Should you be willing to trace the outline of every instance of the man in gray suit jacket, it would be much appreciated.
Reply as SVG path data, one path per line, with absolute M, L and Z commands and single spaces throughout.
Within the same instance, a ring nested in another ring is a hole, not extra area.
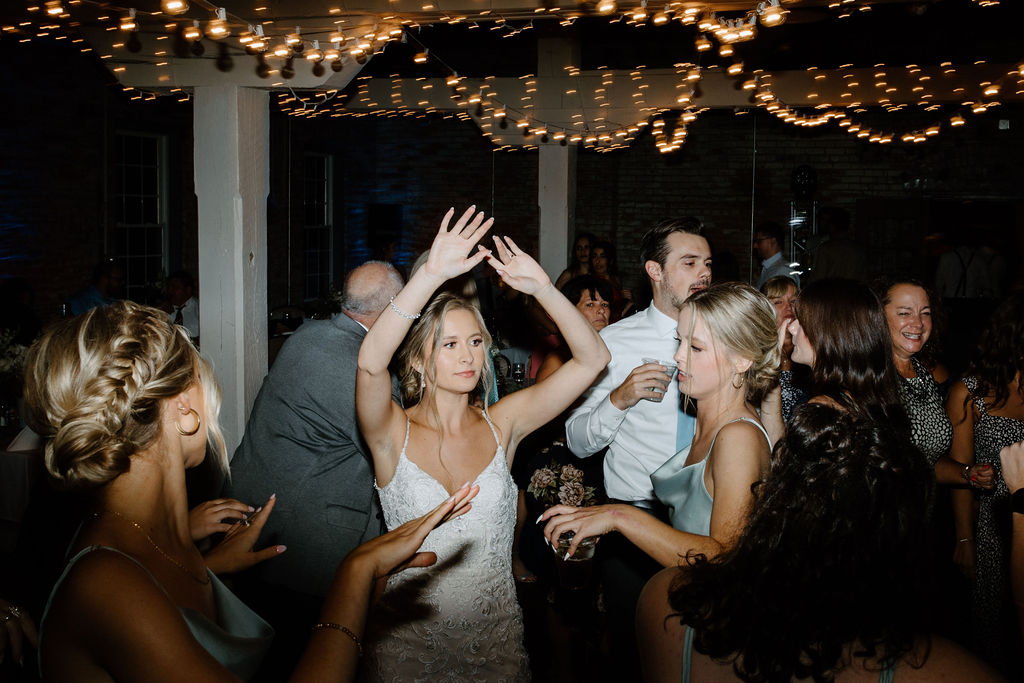
M 401 276 L 391 264 L 370 261 L 352 271 L 344 281 L 341 313 L 328 320 L 305 321 L 283 346 L 256 399 L 241 442 L 231 461 L 231 477 L 224 494 L 258 506 L 276 492 L 277 502 L 261 534 L 259 545 L 282 544 L 288 549 L 281 555 L 254 567 L 238 578 L 241 595 L 278 629 L 278 639 L 289 636 L 281 631 L 299 629 L 303 643 L 341 560 L 356 546 L 380 534 L 383 529 L 370 455 L 358 431 L 354 397 L 358 350 L 367 330 L 403 285 Z M 292 644 L 301 652 L 300 641 Z

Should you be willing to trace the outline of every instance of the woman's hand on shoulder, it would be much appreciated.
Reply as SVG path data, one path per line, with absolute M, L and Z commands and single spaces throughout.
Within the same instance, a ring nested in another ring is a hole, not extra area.
M 497 257 L 492 253 L 487 255 L 488 261 L 500 276 L 504 282 L 514 289 L 529 295 L 536 295 L 547 287 L 552 285 L 548 275 L 532 257 L 518 247 L 510 237 L 506 236 L 503 239 L 497 236 L 493 236 L 496 247 Z
M 454 207 L 445 214 L 430 249 L 428 258 L 423 267 L 426 272 L 442 280 L 447 280 L 467 272 L 488 256 L 490 252 L 482 245 L 478 244 L 493 224 L 493 218 L 484 220 L 484 212 L 476 212 L 476 206 L 470 206 L 449 231 L 448 226 L 454 214 Z M 478 252 L 469 256 L 475 245 Z

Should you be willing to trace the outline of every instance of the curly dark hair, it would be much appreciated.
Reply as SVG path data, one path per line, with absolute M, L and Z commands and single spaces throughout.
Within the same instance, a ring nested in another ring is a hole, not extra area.
M 812 283 L 802 291 L 796 309 L 796 316 L 815 353 L 811 386 L 812 394 L 827 396 L 838 403 L 878 421 L 889 423 L 909 432 L 909 422 L 899 396 L 898 380 L 892 353 L 892 345 L 884 310 L 878 298 L 867 285 L 850 279 L 834 278 Z
M 928 340 L 916 356 L 925 367 L 931 369 L 939 363 L 942 353 L 942 338 L 945 331 L 947 320 L 946 313 L 940 298 L 930 287 L 915 278 L 904 277 L 880 276 L 871 282 L 871 287 L 880 301 L 884 309 L 891 301 L 891 290 L 898 285 L 908 285 L 918 287 L 925 292 L 932 312 L 932 330 Z
M 988 408 L 999 408 L 1006 404 L 1011 392 L 1010 388 L 1016 378 L 1016 391 L 1024 396 L 1024 290 L 1012 294 L 996 308 L 980 336 L 965 375 L 977 378 L 977 387 L 972 397 L 983 399 L 993 396 Z M 964 405 L 971 399 L 970 395 Z
M 694 629 L 696 650 L 719 661 L 732 662 L 736 676 L 747 681 L 787 681 L 810 677 L 817 681 L 830 681 L 845 665 L 846 647 L 856 644 L 855 656 L 891 661 L 911 651 L 920 636 L 926 632 L 929 578 L 927 535 L 928 466 L 902 434 L 884 425 L 825 404 L 805 404 L 797 409 L 787 435 L 776 448 L 768 477 L 755 485 L 749 523 L 734 547 L 712 560 L 700 555 L 688 557 L 668 592 L 674 615 Z

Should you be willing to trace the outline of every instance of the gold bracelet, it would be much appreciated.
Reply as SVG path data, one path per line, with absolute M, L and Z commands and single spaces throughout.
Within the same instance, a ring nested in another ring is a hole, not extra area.
M 363 648 L 360 638 L 352 631 L 343 625 L 333 622 L 319 622 L 312 627 L 312 630 L 331 629 L 339 630 L 348 636 L 354 643 L 357 649 L 358 655 L 360 658 L 363 654 Z

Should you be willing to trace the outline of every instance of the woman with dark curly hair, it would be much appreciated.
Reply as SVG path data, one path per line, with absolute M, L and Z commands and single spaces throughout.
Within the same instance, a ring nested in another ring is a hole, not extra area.
M 905 446 L 904 436 L 883 424 L 832 405 L 813 403 L 798 407 L 786 438 L 778 446 L 767 478 L 756 486 L 749 522 L 733 548 L 715 559 L 693 554 L 682 567 L 663 570 L 645 586 L 637 617 L 645 680 L 651 683 L 687 681 L 787 681 L 810 678 L 816 681 L 870 681 L 999 680 L 997 676 L 958 645 L 927 633 L 929 567 L 924 549 L 929 472 L 923 458 Z
M 879 422 L 892 424 L 909 436 L 909 424 L 900 399 L 892 355 L 891 342 L 883 308 L 877 297 L 867 285 L 851 280 L 837 278 L 815 282 L 802 291 L 793 319 L 788 328 L 793 340 L 792 361 L 811 367 L 811 402 L 830 404 Z
M 694 440 L 650 475 L 655 494 L 668 509 L 671 527 L 643 509 L 623 503 L 586 507 L 556 505 L 544 512 L 545 535 L 555 547 L 561 535 L 571 531 L 574 535 L 568 550 L 573 554 L 583 539 L 617 531 L 663 566 L 675 565 L 691 551 L 714 555 L 731 546 L 742 528 L 749 509 L 752 484 L 760 479 L 767 468 L 771 444 L 754 406 L 777 379 L 779 355 L 773 309 L 765 297 L 748 285 L 732 282 L 713 286 L 688 298 L 680 311 L 677 330 L 681 345 L 674 356 L 679 368 L 679 391 L 698 403 Z
M 1009 491 L 1001 472 L 999 453 L 1003 447 L 1024 440 L 1024 291 L 1012 295 L 996 309 L 981 336 L 963 379 L 952 386 L 946 405 L 954 430 L 951 456 L 960 463 L 968 481 L 977 486 L 970 473 L 974 464 L 988 464 L 994 473 L 995 489 L 980 494 L 976 522 L 974 518 L 974 495 L 970 489 L 953 490 L 954 519 L 958 538 L 954 559 L 972 580 L 972 623 L 975 649 L 990 661 L 1020 677 L 1020 636 L 1013 616 L 1008 577 L 1011 515 Z

